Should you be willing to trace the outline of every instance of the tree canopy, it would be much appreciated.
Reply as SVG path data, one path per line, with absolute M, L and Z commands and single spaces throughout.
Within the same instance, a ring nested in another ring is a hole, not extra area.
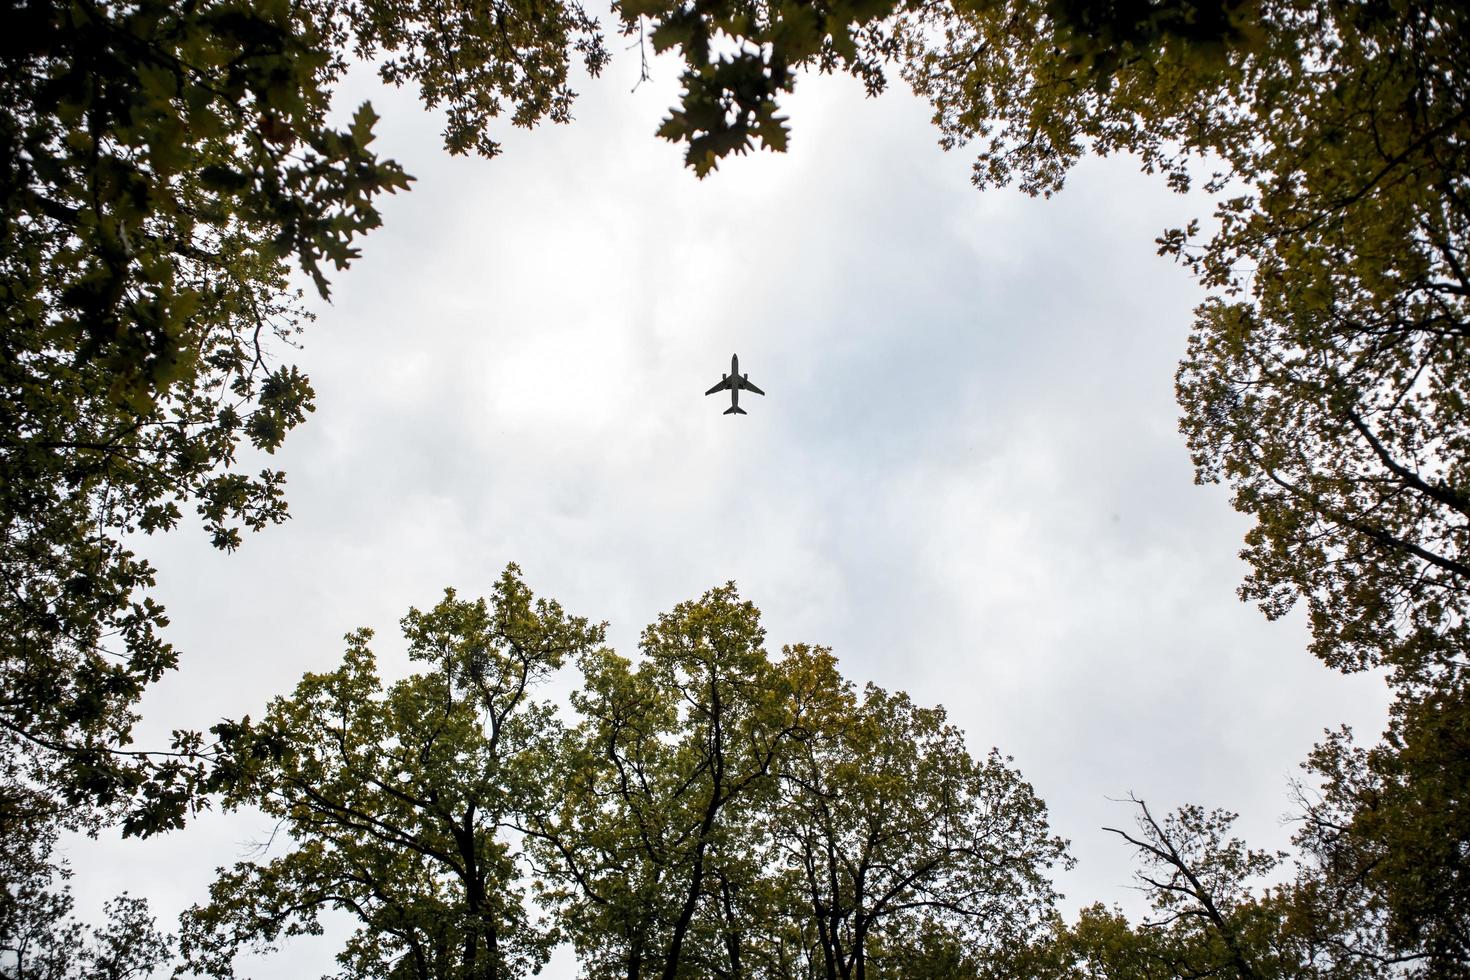
M 333 907 L 353 913 L 361 925 L 338 958 L 354 977 L 513 977 L 535 972 L 546 961 L 554 935 L 529 918 L 521 857 L 504 834 L 541 791 L 534 777 L 555 747 L 551 707 L 534 699 L 535 689 L 564 664 L 601 640 L 601 628 L 565 614 L 555 602 L 536 601 L 511 566 L 501 577 L 490 600 L 460 601 L 451 589 L 429 613 L 411 610 L 402 622 L 411 658 L 427 669 L 385 688 L 378 676 L 367 629 L 350 634 L 342 666 L 329 674 L 306 674 L 292 696 L 275 700 L 261 722 L 241 724 L 231 742 L 235 760 L 224 801 L 231 806 L 252 804 L 283 823 L 296 848 L 265 863 L 239 862 L 212 885 L 210 904 L 186 913 L 180 951 L 193 972 L 233 977 L 233 958 L 242 944 L 268 950 L 283 937 L 319 932 L 319 912 Z
M 1201 307 L 1178 387 L 1200 480 L 1229 480 L 1238 507 L 1258 518 L 1245 550 L 1253 571 L 1241 592 L 1274 616 L 1305 600 L 1320 657 L 1348 669 L 1390 662 L 1410 680 L 1464 666 L 1463 331 L 1463 21 L 1458 11 L 1357 4 L 1174 2 L 1134 6 L 1055 2 L 784 4 L 635 2 L 617 4 L 618 28 L 683 57 L 685 92 L 659 133 L 689 146 L 688 161 L 699 174 L 757 143 L 780 151 L 788 140 L 777 102 L 804 69 L 851 71 L 876 94 L 894 69 L 931 103 L 945 145 L 976 144 L 975 181 L 1052 194 L 1084 153 L 1128 151 L 1182 189 L 1210 167 L 1218 230 L 1201 244 L 1195 223 L 1160 238 L 1218 294 Z M 128 827 L 142 833 L 177 824 L 188 778 L 120 755 L 138 693 L 177 660 L 159 631 L 165 613 L 146 598 L 153 572 L 124 545 L 128 532 L 172 529 L 191 506 L 219 548 L 286 516 L 283 473 L 268 466 L 249 477 L 244 461 L 273 451 L 314 406 L 308 379 L 275 359 L 307 314 L 285 286 L 293 263 L 326 295 L 328 269 L 346 267 L 377 220 L 376 195 L 408 186 L 406 174 L 369 151 L 374 115 L 364 106 L 343 131 L 324 121 L 332 90 L 351 57 L 376 58 L 385 80 L 418 86 L 427 105 L 445 107 L 450 150 L 497 153 L 490 124 L 502 114 L 518 125 L 570 119 L 572 64 L 596 74 L 608 61 L 600 26 L 579 4 L 324 2 L 301 4 L 26 4 L 5 52 L 5 295 L 3 552 L 12 636 L 0 661 L 20 708 L 3 714 L 15 769 L 108 805 L 147 799 Z
M 1464 666 L 1466 591 L 1466 318 L 1465 83 L 1465 19 L 1458 9 L 1416 5 L 1270 3 L 1227 5 L 1218 39 L 1205 43 L 1161 29 L 1155 37 L 1092 48 L 1039 4 L 1015 3 L 935 6 L 913 16 L 907 76 L 933 103 L 946 143 L 978 142 L 975 181 L 982 186 L 1015 180 L 1032 193 L 1060 190 L 1068 167 L 1084 153 L 1127 151 L 1182 190 L 1209 172 L 1203 188 L 1215 197 L 1214 233 L 1201 240 L 1198 221 L 1161 236 L 1161 251 L 1180 257 L 1215 294 L 1200 307 L 1177 385 L 1186 433 L 1202 481 L 1229 481 L 1237 508 L 1257 518 L 1244 552 L 1252 571 L 1241 593 L 1274 617 L 1305 600 L 1319 657 L 1344 670 L 1391 663 L 1410 679 Z
M 0 876 L 0 975 L 9 980 L 142 980 L 169 961 L 173 941 L 158 930 L 144 899 L 123 894 L 105 903 L 103 925 L 86 925 L 73 916 L 75 903 L 68 883 L 73 871 L 57 853 L 59 832 L 55 822 L 36 824 L 30 808 L 5 805 L 0 806 Z M 36 791 L 12 784 L 0 800 L 7 803 Z
M 944 715 L 870 686 L 859 703 L 828 650 L 796 645 L 768 657 L 757 610 L 727 585 L 674 608 L 646 630 L 636 663 L 598 646 L 603 630 L 532 597 L 512 565 L 488 601 L 460 601 L 452 592 L 430 613 L 412 612 L 402 621 L 412 657 L 426 669 L 384 689 L 362 630 L 352 634 L 341 669 L 305 676 L 292 697 L 277 699 L 260 722 L 239 724 L 227 802 L 258 807 L 280 821 L 293 849 L 265 861 L 243 861 L 219 873 L 208 903 L 186 913 L 179 945 L 189 972 L 228 977 L 241 947 L 270 950 L 282 939 L 317 931 L 323 909 L 345 909 L 361 924 L 338 959 L 355 977 L 522 977 L 539 969 L 556 939 L 570 941 L 588 975 L 627 977 L 846 977 L 911 975 L 905 966 L 959 955 L 980 962 L 1036 935 L 1053 912 L 1047 869 L 1065 858 L 1065 843 L 1047 832 L 1045 808 L 1001 755 L 974 761 Z M 570 727 L 534 689 L 573 662 L 583 672 Z
M 867 685 L 860 697 L 844 682 L 825 726 L 801 743 L 783 770 L 770 862 L 786 866 L 784 900 L 796 906 L 788 914 L 804 925 L 806 954 L 819 976 L 842 977 L 927 975 L 948 954 L 977 965 L 1004 961 L 1009 949 L 1032 941 L 1056 900 L 1049 874 L 1058 865 L 1070 865 L 1063 840 L 1036 832 L 1044 824 L 1045 806 L 998 751 L 979 761 L 966 750 L 963 733 L 948 723 L 943 708 L 917 707 L 906 695 Z
M 629 977 L 743 973 L 763 951 L 755 948 L 764 896 L 763 869 L 755 854 L 780 758 L 811 724 L 814 692 L 799 659 L 773 664 L 763 649 L 758 611 L 728 585 L 663 615 L 642 634 L 642 659 L 637 665 L 611 651 L 600 651 L 583 662 L 585 684 L 571 701 L 583 720 L 570 732 L 550 812 L 532 814 L 527 827 L 539 842 L 550 887 L 548 897 L 561 911 L 569 938 L 590 970 Z
M 409 176 L 370 150 L 376 115 L 364 104 L 341 129 L 326 119 L 334 87 L 352 58 L 379 58 L 386 80 L 417 85 L 426 103 L 448 107 L 447 144 L 452 151 L 497 152 L 487 124 L 504 112 L 518 126 L 569 119 L 568 69 L 576 58 L 595 74 L 607 58 L 596 24 L 578 4 L 502 3 L 492 19 L 475 3 L 287 2 L 111 3 L 37 1 L 8 7 L 6 39 L 0 50 L 0 316 L 5 324 L 0 349 L 0 566 L 8 586 L 0 593 L 1 764 L 8 778 L 55 792 L 25 799 L 40 807 L 36 819 L 124 819 L 127 832 L 147 833 L 179 825 L 205 779 L 195 762 L 205 742 L 183 732 L 173 755 L 127 750 L 141 692 L 178 661 L 162 633 L 165 612 L 149 595 L 154 570 L 128 546 L 129 535 L 172 530 L 192 508 L 216 548 L 233 550 L 242 533 L 285 520 L 284 476 L 267 458 L 315 406 L 309 380 L 282 358 L 310 315 L 288 281 L 294 265 L 327 297 L 329 272 L 349 265 L 362 235 L 378 225 L 377 197 L 409 186 Z

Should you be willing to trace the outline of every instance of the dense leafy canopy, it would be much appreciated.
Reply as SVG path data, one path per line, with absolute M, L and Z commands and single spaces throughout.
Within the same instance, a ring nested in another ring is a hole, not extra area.
M 0 350 L 0 448 L 6 477 L 0 487 L 0 565 L 7 584 L 0 596 L 3 762 L 9 776 L 59 788 L 61 809 L 87 799 L 108 807 L 124 800 L 146 774 L 110 749 L 126 742 L 141 689 L 175 664 L 175 652 L 159 637 L 164 612 L 144 595 L 153 571 L 125 546 L 127 533 L 172 528 L 192 504 L 219 548 L 238 545 L 238 530 L 282 520 L 281 474 L 268 468 L 253 478 L 235 470 L 237 446 L 270 452 L 311 407 L 311 389 L 298 371 L 268 364 L 264 341 L 296 330 L 301 317 L 286 293 L 285 256 L 294 252 L 318 276 L 322 259 L 346 262 L 350 239 L 376 221 L 371 196 L 405 182 L 397 167 L 377 162 L 365 148 L 373 118 L 363 111 L 348 133 L 324 125 L 325 97 L 314 80 L 322 58 L 298 36 L 286 6 L 144 4 L 128 8 L 37 4 L 18 9 L 23 29 L 7 32 L 0 128 L 4 212 L 0 230 L 4 330 Z
M 1276 616 L 1299 597 L 1307 600 L 1318 656 L 1342 668 L 1391 663 L 1402 680 L 1424 682 L 1465 667 L 1470 594 L 1470 417 L 1465 365 L 1470 353 L 1470 278 L 1470 205 L 1467 201 L 1466 16 L 1461 10 L 1408 7 L 1400 11 L 1345 5 L 1301 39 L 1291 72 L 1285 54 L 1265 64 L 1251 94 L 1257 105 L 1292 106 L 1291 111 L 1259 112 L 1251 138 L 1217 147 L 1252 188 L 1220 205 L 1221 231 L 1192 261 L 1207 283 L 1244 291 L 1203 305 L 1179 379 L 1185 424 L 1202 478 L 1230 480 L 1238 508 L 1257 517 L 1245 554 L 1254 571 L 1242 592 Z
M 511 567 L 487 604 L 447 597 L 436 609 L 404 618 L 411 656 L 428 668 L 383 690 L 363 631 L 353 634 L 341 669 L 304 678 L 292 698 L 275 700 L 262 722 L 240 724 L 227 800 L 278 817 L 295 848 L 266 862 L 244 861 L 220 873 L 207 904 L 186 913 L 180 946 L 192 972 L 227 977 L 242 946 L 268 951 L 282 938 L 318 931 L 323 909 L 346 909 L 362 924 L 338 958 L 354 977 L 522 977 L 539 968 L 556 938 L 570 941 L 590 976 L 735 977 L 906 976 L 937 963 L 996 959 L 1008 945 L 1031 940 L 1055 901 L 1046 874 L 1066 845 L 1046 832 L 1045 809 L 1001 756 L 975 762 L 941 712 L 870 687 L 859 703 L 826 650 L 798 645 L 772 660 L 762 648 L 758 612 L 728 585 L 680 605 L 646 630 L 637 664 L 595 646 L 603 632 L 530 595 Z M 571 699 L 579 720 L 565 730 L 532 689 L 575 658 L 585 683 Z M 533 895 L 548 917 L 530 915 Z
M 1059 190 L 1068 167 L 1085 152 L 1129 151 L 1181 190 L 1206 166 L 1216 170 L 1204 186 L 1216 196 L 1217 232 L 1201 243 L 1197 223 L 1164 234 L 1161 248 L 1182 258 L 1217 295 L 1201 306 L 1178 384 L 1184 422 L 1201 480 L 1229 480 L 1238 508 L 1257 517 L 1245 551 L 1253 572 L 1242 592 L 1275 616 L 1305 598 L 1319 656 L 1344 669 L 1391 662 L 1411 677 L 1464 665 L 1467 558 L 1466 391 L 1466 201 L 1465 14 L 1447 6 L 1278 2 L 1235 6 L 1215 42 L 1201 43 L 1163 31 L 1154 41 L 1080 50 L 1068 23 L 1048 20 L 1041 5 L 1021 1 L 927 7 L 911 21 L 918 56 L 904 67 L 917 89 L 932 99 L 947 144 L 979 141 L 978 185 L 1016 181 L 1032 193 Z
M 1296 840 L 1310 863 L 1299 877 L 1299 916 L 1314 935 L 1329 937 L 1340 958 L 1364 964 L 1370 973 L 1400 963 L 1407 976 L 1470 977 L 1470 774 L 1470 693 L 1463 688 L 1438 690 L 1397 703 L 1384 742 L 1368 749 L 1354 744 L 1346 730 L 1334 733 L 1316 749 L 1305 767 L 1322 785 L 1321 793 L 1304 793 L 1304 818 Z
M 129 535 L 173 529 L 192 508 L 217 548 L 234 549 L 242 532 L 284 520 L 283 475 L 264 460 L 314 406 L 308 379 L 278 358 L 308 316 L 287 282 L 294 263 L 325 298 L 329 269 L 342 269 L 357 255 L 356 240 L 378 224 L 377 196 L 409 186 L 403 170 L 370 151 L 375 115 L 365 104 L 339 129 L 326 119 L 333 88 L 351 57 L 378 58 L 388 81 L 417 84 L 427 104 L 447 106 L 449 149 L 496 152 L 487 123 L 503 111 L 518 125 L 568 118 L 570 65 L 577 56 L 594 74 L 607 58 L 595 23 L 577 4 L 501 3 L 491 19 L 478 3 L 290 2 L 35 0 L 8 6 L 0 60 L 0 415 L 0 682 L 0 767 L 8 779 L 55 791 L 25 798 L 38 818 L 90 823 L 127 813 L 126 830 L 143 834 L 178 825 L 205 779 L 196 757 L 206 746 L 198 734 L 181 733 L 174 756 L 126 751 L 142 689 L 176 664 L 177 654 L 162 638 L 165 612 L 147 596 L 154 572 L 129 546 Z
M 1048 873 L 1066 858 L 1064 841 L 1044 834 L 1045 807 L 998 752 L 979 762 L 967 753 L 962 732 L 946 722 L 944 709 L 916 707 L 907 696 L 867 685 L 860 697 L 844 682 L 823 726 L 798 745 L 781 771 L 781 793 L 775 812 L 772 863 L 786 866 L 782 900 L 796 905 L 787 914 L 803 926 L 800 945 L 816 976 L 842 977 L 926 975 L 956 951 L 972 966 L 1004 961 L 1008 950 L 1031 940 L 1055 901 Z
M 533 699 L 533 688 L 601 638 L 601 629 L 567 615 L 553 602 L 534 600 L 511 566 L 498 582 L 490 602 L 458 600 L 452 590 L 427 614 L 413 609 L 402 622 L 411 657 L 427 669 L 383 689 L 364 629 L 349 635 L 343 666 L 329 674 L 306 674 L 292 697 L 275 700 L 261 723 L 243 725 L 232 743 L 237 761 L 225 798 L 228 805 L 253 804 L 279 821 L 296 848 L 263 864 L 242 861 L 213 884 L 210 904 L 187 912 L 180 944 L 188 967 L 210 976 L 233 976 L 233 958 L 242 944 L 268 950 L 282 937 L 319 932 L 319 912 L 331 908 L 350 911 L 361 925 L 338 958 L 353 977 L 514 977 L 536 971 L 547 959 L 553 936 L 528 917 L 518 855 L 503 833 L 543 790 L 533 777 L 554 747 L 550 706 Z
M 752 959 L 763 954 L 751 933 L 764 918 L 763 868 L 754 852 L 782 753 L 808 730 L 815 697 L 800 658 L 773 664 L 764 652 L 757 610 L 726 586 L 664 614 L 642 634 L 642 660 L 637 665 L 611 651 L 601 651 L 584 661 L 585 687 L 571 701 L 583 720 L 570 734 L 550 813 L 532 815 L 527 827 L 541 844 L 550 893 L 581 960 L 594 972 L 628 976 L 675 976 L 680 969 L 706 975 L 753 968 Z

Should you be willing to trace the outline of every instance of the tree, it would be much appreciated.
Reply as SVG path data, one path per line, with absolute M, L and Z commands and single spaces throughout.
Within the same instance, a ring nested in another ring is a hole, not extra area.
M 402 623 L 412 659 L 428 668 L 383 689 L 369 645 L 370 630 L 351 633 L 342 667 L 330 674 L 306 674 L 292 697 L 275 700 L 262 723 L 241 723 L 231 739 L 235 763 L 227 805 L 253 804 L 280 821 L 297 848 L 264 863 L 245 861 L 222 873 L 211 888 L 211 902 L 186 912 L 180 946 L 188 968 L 199 975 L 233 976 L 232 961 L 242 944 L 269 950 L 280 937 L 318 932 L 318 912 L 331 907 L 351 912 L 361 926 L 337 958 L 354 976 L 484 980 L 525 976 L 544 964 L 555 936 L 530 918 L 515 840 L 508 829 L 543 789 L 533 778 L 553 748 L 550 705 L 533 699 L 534 688 L 601 639 L 602 629 L 565 614 L 555 602 L 535 599 L 510 565 L 487 602 L 459 600 L 451 589 L 429 613 L 411 610 Z
M 1316 749 L 1305 768 L 1323 782 L 1320 794 L 1300 787 L 1304 809 L 1291 876 L 1280 875 L 1287 854 L 1258 851 L 1227 835 L 1236 815 L 1187 805 L 1161 821 L 1140 800 L 1136 833 L 1108 828 L 1134 847 L 1143 867 L 1136 875 L 1155 913 L 1134 928 L 1121 913 L 1098 905 L 1083 910 L 1074 926 L 1054 920 L 1047 935 L 1023 949 L 1010 972 L 1040 977 L 1128 980 L 1199 976 L 1357 980 L 1384 977 L 1470 977 L 1470 911 L 1465 902 L 1467 824 L 1465 806 L 1466 700 L 1438 691 L 1424 701 L 1399 705 L 1384 743 L 1367 750 L 1354 746 L 1343 728 Z
M 645 18 L 653 24 L 647 38 L 656 52 L 678 48 L 685 62 L 680 103 L 657 130 L 663 139 L 687 143 L 686 162 L 701 178 L 711 172 L 725 156 L 747 152 L 756 143 L 780 153 L 788 147 L 786 118 L 778 115 L 778 97 L 793 91 L 799 68 L 815 66 L 826 72 L 840 66 L 862 79 L 872 95 L 887 86 L 882 64 L 898 52 L 896 39 L 880 25 L 898 6 L 897 0 L 854 0 L 841 4 L 824 2 L 780 3 L 687 2 L 683 0 L 622 0 L 616 5 L 626 33 L 642 33 Z M 733 40 L 733 44 L 717 43 L 720 38 Z
M 1138 834 L 1106 827 L 1134 847 L 1144 867 L 1135 874 L 1150 900 L 1155 914 L 1138 931 L 1153 934 L 1144 939 L 1129 936 L 1125 923 L 1096 907 L 1079 919 L 1079 926 L 1067 937 L 1080 961 L 1125 966 L 1121 976 L 1138 969 L 1144 976 L 1155 975 L 1159 967 L 1172 976 L 1231 976 L 1243 980 L 1315 976 L 1312 951 L 1304 951 L 1298 935 L 1289 928 L 1284 911 L 1287 892 L 1259 886 L 1278 866 L 1285 855 L 1254 850 L 1226 834 L 1237 815 L 1222 810 L 1208 811 L 1188 805 L 1159 821 L 1144 802 L 1136 799 Z
M 583 720 L 568 733 L 552 808 L 530 816 L 525 829 L 538 841 L 542 869 L 552 883 L 547 895 L 585 967 L 592 975 L 628 977 L 745 976 L 760 953 L 751 940 L 768 916 L 760 848 L 779 757 L 804 731 L 821 695 L 821 667 L 810 663 L 806 650 L 788 650 L 782 661 L 772 662 L 761 647 L 764 635 L 755 606 L 741 601 L 732 583 L 676 606 L 643 632 L 638 666 L 610 651 L 598 651 L 583 660 L 584 686 L 571 700 Z
M 164 612 L 145 596 L 153 571 L 122 543 L 125 533 L 168 529 L 181 519 L 179 504 L 195 504 L 217 547 L 233 548 L 240 529 L 282 520 L 281 474 L 267 469 L 254 479 L 232 471 L 238 444 L 270 452 L 311 407 L 311 389 L 297 371 L 269 366 L 262 342 L 272 332 L 290 336 L 301 318 L 286 294 L 283 256 L 296 251 L 313 271 L 322 255 L 346 262 L 351 237 L 376 221 L 370 198 L 406 179 L 366 151 L 372 118 L 363 112 L 350 133 L 324 126 L 325 97 L 314 81 L 320 59 L 281 5 L 247 9 L 239 5 L 103 7 L 85 4 L 21 7 L 3 58 L 4 108 L 0 108 L 4 206 L 0 229 L 4 339 L 0 343 L 0 446 L 7 478 L 0 487 L 0 564 L 8 586 L 0 593 L 3 760 L 14 776 L 57 791 L 48 813 L 90 815 L 82 801 L 115 810 L 148 775 L 136 756 L 111 751 L 127 744 L 141 690 L 177 662 L 160 635 Z M 180 814 L 169 806 L 136 829 L 176 823 Z
M 1347 728 L 1337 731 L 1316 748 L 1305 767 L 1323 787 L 1319 795 L 1302 788 L 1304 818 L 1296 840 L 1306 860 L 1298 878 L 1300 918 L 1331 947 L 1335 958 L 1370 972 L 1396 969 L 1411 977 L 1470 978 L 1470 826 L 1470 699 L 1462 689 L 1437 691 L 1397 704 L 1383 742 L 1368 749 L 1355 745 Z
M 174 529 L 192 507 L 217 548 L 235 549 L 241 533 L 285 519 L 284 474 L 268 466 L 250 477 L 244 463 L 272 453 L 314 407 L 310 383 L 296 368 L 275 361 L 310 316 L 287 282 L 294 263 L 326 298 L 328 268 L 343 269 L 357 254 L 356 241 L 378 223 L 377 196 L 408 187 L 408 176 L 370 151 L 375 115 L 365 104 L 343 130 L 325 121 L 332 91 L 350 56 L 379 57 L 385 79 L 418 85 L 426 103 L 450 110 L 446 141 L 452 151 L 497 152 L 486 127 L 504 110 L 518 126 L 569 119 L 568 69 L 577 56 L 595 74 L 607 58 L 596 23 L 577 4 L 516 0 L 497 5 L 379 0 L 136 2 L 34 0 L 8 8 L 0 69 L 0 462 L 0 624 L 0 767 L 29 786 L 49 788 L 34 817 L 92 826 L 123 816 L 126 833 L 149 833 L 179 825 L 208 781 L 199 756 L 209 748 L 198 733 L 181 733 L 173 755 L 127 748 L 142 690 L 178 663 L 163 635 L 166 614 L 148 595 L 154 571 L 126 545 L 128 534 Z
M 1044 805 L 997 751 L 977 762 L 967 752 L 962 733 L 947 722 L 943 708 L 920 709 L 904 694 L 892 694 L 869 684 L 859 699 L 847 684 L 825 727 L 793 748 L 781 771 L 783 792 L 775 814 L 777 853 L 789 869 L 787 915 L 803 923 L 816 939 L 814 958 L 824 977 L 908 976 L 939 961 L 983 963 L 1032 938 L 1050 914 L 1055 897 L 1046 873 L 1056 863 L 1067 863 L 1065 842 L 1047 833 Z
M 1257 518 L 1244 553 L 1253 570 L 1241 592 L 1275 618 L 1300 599 L 1308 604 L 1316 654 L 1343 670 L 1390 663 L 1408 680 L 1464 667 L 1467 559 L 1467 414 L 1465 410 L 1467 211 L 1466 17 L 1461 11 L 1421 5 L 1242 3 L 1212 8 L 1205 40 L 1145 20 L 1133 30 L 1126 15 L 1102 33 L 1118 42 L 1111 51 L 1079 39 L 1077 10 L 1137 11 L 1137 7 L 962 2 L 922 8 L 910 17 L 905 75 L 933 102 L 946 145 L 981 141 L 974 179 L 981 186 L 1017 181 L 1031 193 L 1052 193 L 1083 152 L 1130 151 L 1180 189 L 1191 186 L 1191 166 L 1218 168 L 1204 186 L 1216 196 L 1218 231 L 1201 245 L 1195 221 L 1160 238 L 1161 251 L 1181 258 L 1216 295 L 1200 307 L 1177 389 L 1200 481 L 1229 481 L 1237 508 Z
M 801 644 L 784 647 L 779 660 L 765 657 L 757 611 L 728 585 L 675 608 L 645 632 L 638 665 L 605 650 L 584 661 L 585 683 L 572 702 L 583 718 L 567 737 L 554 808 L 533 815 L 527 827 L 549 886 L 547 897 L 590 976 L 817 977 L 971 975 L 1009 943 L 1022 943 L 1041 928 L 1055 899 L 1045 873 L 1065 856 L 1065 842 L 1046 833 L 1045 807 L 999 754 L 975 762 L 941 709 L 921 709 L 904 696 L 869 686 L 858 699 L 828 650 Z
M 1025 976 L 1048 980 L 1172 980 L 1180 974 L 1172 967 L 1176 957 L 1168 952 L 1168 941 L 1160 931 L 1146 926 L 1136 930 L 1122 912 L 1096 903 L 1080 910 L 1075 924 L 1069 925 L 1059 918 L 1052 920 L 1050 932 L 1035 942 L 1018 950 L 1014 958 L 998 976 Z
M 19 980 L 142 980 L 169 959 L 173 939 L 159 932 L 144 900 L 123 894 L 105 904 L 105 924 L 88 928 L 71 917 L 74 904 L 67 882 L 72 872 L 65 862 L 53 856 L 58 834 L 54 824 L 43 825 L 37 835 L 27 808 L 14 809 L 0 805 L 0 839 L 7 843 L 0 851 L 0 979 Z M 25 796 L 27 789 L 11 785 L 1 800 L 14 800 Z
M 1024 976 L 1047 980 L 1170 980 L 1181 977 L 1279 978 L 1286 980 L 1367 980 L 1382 977 L 1452 977 L 1465 975 L 1463 959 L 1454 952 L 1453 923 L 1440 916 L 1456 903 L 1441 886 L 1446 882 L 1444 855 L 1419 835 L 1423 824 L 1402 831 L 1379 824 L 1376 839 L 1356 828 L 1363 811 L 1334 812 L 1325 800 L 1317 800 L 1296 840 L 1295 877 L 1269 888 L 1261 882 L 1279 870 L 1286 855 L 1254 851 L 1226 835 L 1235 815 L 1188 806 L 1160 822 L 1141 803 L 1137 834 L 1121 832 L 1145 866 L 1136 875 L 1155 912 L 1135 926 L 1121 911 L 1096 904 L 1082 910 L 1073 925 L 1054 918 L 1046 935 L 1017 951 L 994 976 Z M 1427 858 L 1416 867 L 1431 884 L 1421 888 L 1407 862 Z M 1390 926 L 1390 908 L 1409 915 Z
M 1329 781 L 1325 799 L 1310 810 L 1303 863 L 1293 889 L 1275 894 L 1274 910 L 1300 954 L 1275 961 L 1350 976 L 1412 966 L 1431 954 L 1438 970 L 1457 970 L 1459 911 L 1450 899 L 1461 875 L 1453 787 L 1464 780 L 1466 754 L 1444 751 L 1454 727 L 1427 719 L 1457 717 L 1465 703 L 1470 495 L 1470 413 L 1466 413 L 1467 297 L 1466 14 L 1433 4 L 1225 4 L 1214 39 L 1202 44 L 1147 18 L 1107 56 L 1076 33 L 1064 5 L 965 4 L 916 13 L 908 75 L 932 100 L 947 143 L 981 140 L 977 184 L 1018 181 L 1034 194 L 1057 191 L 1070 164 L 1087 151 L 1131 150 L 1182 190 L 1191 184 L 1191 163 L 1218 169 L 1204 185 L 1216 198 L 1217 231 L 1201 243 L 1197 221 L 1160 238 L 1161 252 L 1179 257 L 1215 294 L 1199 307 L 1177 388 L 1199 481 L 1230 483 L 1236 508 L 1256 518 L 1242 554 L 1252 568 L 1240 594 L 1274 618 L 1304 602 L 1317 656 L 1343 671 L 1387 665 L 1400 693 L 1399 720 L 1382 747 L 1360 751 L 1336 735 L 1314 754 L 1312 768 Z M 1124 26 L 1140 6 L 1098 5 L 1093 11 Z M 1401 812 L 1392 834 L 1378 815 L 1389 799 Z
M 1007 945 L 1026 945 L 1052 911 L 1046 870 L 1065 857 L 1065 842 L 1047 834 L 1044 807 L 1002 756 L 973 761 L 943 712 L 870 687 L 859 701 L 826 649 L 796 644 L 769 658 L 757 610 L 729 584 L 676 607 L 644 630 L 638 664 L 597 646 L 605 631 L 531 596 L 511 565 L 487 603 L 447 598 L 427 614 L 412 610 L 403 622 L 411 657 L 430 668 L 384 688 L 362 629 L 351 635 L 343 665 L 329 674 L 306 674 L 292 697 L 275 699 L 264 719 L 221 725 L 229 756 L 216 768 L 229 806 L 255 805 L 277 820 L 296 847 L 269 861 L 245 861 L 219 873 L 209 903 L 186 912 L 179 941 L 187 972 L 228 978 L 242 946 L 268 951 L 282 938 L 315 931 L 323 908 L 348 910 L 362 925 L 338 959 L 355 976 L 451 978 L 510 977 L 537 971 L 556 940 L 570 940 L 589 976 L 650 977 L 993 976 Z M 584 680 L 570 701 L 580 717 L 564 729 L 550 703 L 532 699 L 533 687 L 575 660 Z
M 1402 680 L 1424 680 L 1465 667 L 1470 574 L 1465 527 L 1470 511 L 1470 414 L 1465 410 L 1470 209 L 1466 196 L 1466 14 L 1411 5 L 1393 10 L 1347 4 L 1336 6 L 1295 69 L 1272 84 L 1261 78 L 1258 100 L 1294 108 L 1269 120 L 1263 150 L 1235 149 L 1237 171 L 1256 179 L 1252 198 L 1224 202 L 1221 232 L 1196 261 L 1208 281 L 1224 282 L 1227 264 L 1252 261 L 1251 302 L 1212 302 L 1201 308 L 1179 382 L 1186 429 L 1202 478 L 1231 480 L 1237 508 L 1258 518 L 1244 553 L 1254 569 L 1242 592 L 1276 616 L 1299 597 L 1307 601 L 1317 655 L 1342 669 L 1391 663 Z M 1320 55 L 1326 70 L 1307 69 Z

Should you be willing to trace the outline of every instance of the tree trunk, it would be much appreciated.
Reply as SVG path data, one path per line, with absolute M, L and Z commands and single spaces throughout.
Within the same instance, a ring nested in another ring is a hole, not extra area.
M 674 980 L 678 967 L 683 941 L 692 919 L 703 885 L 705 850 L 718 812 L 722 804 L 723 780 L 724 771 L 721 697 L 717 679 L 712 677 L 710 684 L 710 734 L 711 782 L 710 795 L 700 827 L 689 889 L 673 932 L 664 966 L 663 980 Z
M 705 839 L 712 824 L 717 808 L 713 797 L 701 830 L 700 841 L 696 848 L 695 858 L 689 889 L 671 938 L 662 976 L 664 980 L 675 980 L 683 941 L 693 916 L 703 884 Z
M 721 894 L 726 922 L 725 941 L 730 967 L 731 980 L 742 980 L 743 976 L 741 961 L 741 936 L 736 918 L 731 890 L 728 879 L 721 875 Z
M 641 930 L 633 938 L 630 948 L 628 961 L 627 980 L 641 980 L 641 966 L 643 955 L 643 936 Z

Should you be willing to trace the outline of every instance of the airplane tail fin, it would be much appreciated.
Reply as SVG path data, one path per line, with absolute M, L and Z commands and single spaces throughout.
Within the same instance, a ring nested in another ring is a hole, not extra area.
M 737 406 L 733 406 L 727 410 L 722 414 L 748 414 L 746 411 Z

